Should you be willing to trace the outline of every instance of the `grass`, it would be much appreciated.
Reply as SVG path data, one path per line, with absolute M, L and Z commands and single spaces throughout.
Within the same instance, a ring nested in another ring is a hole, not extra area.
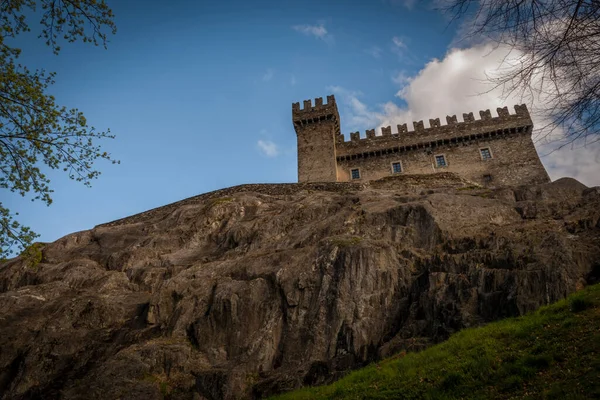
M 212 207 L 217 205 L 231 202 L 234 199 L 231 197 L 220 197 L 222 198 L 217 198 L 209 200 L 209 207 Z
M 522 317 L 507 319 L 478 328 L 466 329 L 454 335 L 447 341 L 419 353 L 401 354 L 351 373 L 342 379 L 328 386 L 307 388 L 281 395 L 277 399 L 456 399 L 464 398 L 475 399 L 573 399 L 600 398 L 600 285 L 594 285 L 572 295 L 566 299 Z
M 167 398 L 173 390 L 173 388 L 168 381 L 167 377 L 163 375 L 159 375 L 146 373 L 143 377 L 142 380 L 150 383 L 154 385 L 157 385 L 163 398 Z
M 345 247 L 350 247 L 358 245 L 362 242 L 362 238 L 357 236 L 338 236 L 334 237 L 331 237 L 328 239 L 331 244 L 340 247 L 344 248 Z

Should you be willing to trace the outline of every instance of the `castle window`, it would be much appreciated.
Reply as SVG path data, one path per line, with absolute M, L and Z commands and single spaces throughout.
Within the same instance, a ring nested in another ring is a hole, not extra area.
M 391 164 L 392 170 L 392 174 L 397 174 L 402 172 L 402 167 L 401 162 L 397 161 L 399 162 L 392 162 Z
M 360 179 L 360 171 L 357 167 L 357 169 L 352 169 L 351 172 L 351 179 L 355 180 L 356 179 Z
M 480 149 L 481 159 L 485 161 L 486 160 L 492 159 L 492 154 L 490 148 L 482 148 Z
M 446 167 L 447 165 L 445 155 L 436 155 L 435 158 L 436 167 L 440 168 L 441 167 Z

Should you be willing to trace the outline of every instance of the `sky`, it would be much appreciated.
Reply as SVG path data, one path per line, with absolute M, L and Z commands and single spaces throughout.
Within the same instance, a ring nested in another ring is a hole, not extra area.
M 291 119 L 291 103 L 334 94 L 337 98 L 343 134 L 391 125 L 418 120 L 472 112 L 507 105 L 510 109 L 522 99 L 504 97 L 485 82 L 486 72 L 495 71 L 509 50 L 483 42 L 460 41 L 461 23 L 450 24 L 448 16 L 432 8 L 429 1 L 403 0 L 204 1 L 106 0 L 115 13 L 117 35 L 109 35 L 108 49 L 81 43 L 64 44 L 58 57 L 37 38 L 36 21 L 29 21 L 33 31 L 19 38 L 23 64 L 56 72 L 56 83 L 49 89 L 59 104 L 83 110 L 89 124 L 102 131 L 110 128 L 116 139 L 99 142 L 120 164 L 98 161 L 95 165 L 102 173 L 89 189 L 56 171 L 49 174 L 54 189 L 52 206 L 3 191 L 1 202 L 14 212 L 19 212 L 18 220 L 40 234 L 39 242 L 53 241 L 64 235 L 210 191 L 244 183 L 297 182 L 296 138 Z M 600 185 L 600 144 L 569 146 L 557 151 L 538 141 L 538 153 L 553 180 L 569 175 L 589 186 Z M 534 117 L 534 124 L 539 125 L 546 121 Z

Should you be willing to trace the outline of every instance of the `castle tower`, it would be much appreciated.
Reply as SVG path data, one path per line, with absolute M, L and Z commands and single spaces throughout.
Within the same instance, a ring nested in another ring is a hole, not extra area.
M 316 98 L 314 108 L 309 100 L 305 100 L 303 110 L 298 103 L 292 103 L 292 116 L 295 130 L 297 135 L 298 163 L 298 182 L 337 182 L 336 140 L 341 134 L 339 124 L 339 116 L 334 96 L 330 94 L 327 98 L 327 103 L 323 104 L 323 98 Z

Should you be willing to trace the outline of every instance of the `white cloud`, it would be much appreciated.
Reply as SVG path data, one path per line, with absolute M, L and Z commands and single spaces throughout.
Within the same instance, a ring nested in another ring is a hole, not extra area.
M 297 81 L 295 77 L 296 76 L 292 74 L 291 76 L 290 83 L 292 86 L 296 85 Z
M 322 23 L 317 25 L 299 25 L 291 26 L 294 30 L 308 36 L 313 36 L 324 41 L 328 43 L 333 43 L 333 37 L 327 30 Z
M 279 149 L 277 145 L 273 142 L 269 140 L 264 140 L 260 139 L 262 140 L 258 140 L 257 144 L 259 151 L 268 157 L 275 157 L 279 155 Z
M 339 97 L 342 108 L 344 128 L 352 131 L 392 125 L 395 133 L 397 124 L 408 123 L 408 127 L 412 130 L 412 121 L 440 118 L 444 123 L 446 115 L 459 115 L 459 122 L 463 112 L 473 112 L 477 117 L 479 110 L 492 109 L 494 114 L 497 107 L 507 106 L 514 113 L 513 105 L 526 102 L 531 109 L 535 127 L 539 128 L 548 124 L 550 120 L 536 111 L 543 106 L 544 99 L 537 96 L 523 98 L 517 94 L 505 95 L 500 88 L 494 88 L 485 77 L 498 73 L 500 64 L 503 60 L 516 61 L 520 55 L 505 48 L 494 49 L 491 45 L 482 45 L 464 49 L 451 49 L 442 60 L 435 59 L 429 62 L 416 76 L 410 77 L 400 73 L 391 79 L 401 86 L 396 96 L 406 103 L 406 107 L 401 107 L 391 101 L 371 107 L 359 100 L 362 94 L 339 87 L 329 88 Z M 536 138 L 536 147 L 552 179 L 568 176 L 576 178 L 586 185 L 600 185 L 600 141 L 584 147 L 580 146 L 567 147 L 551 152 L 557 145 Z M 553 136 L 559 136 L 563 133 L 557 130 Z
M 537 146 L 543 162 L 550 175 L 553 180 L 562 177 L 572 177 L 589 186 L 600 186 L 600 142 L 596 142 L 583 147 L 582 145 L 565 147 L 553 152 L 549 152 L 553 145 L 547 145 Z
M 262 78 L 262 80 L 266 82 L 270 81 L 273 77 L 274 76 L 274 72 L 273 70 L 269 68 L 264 74 Z

